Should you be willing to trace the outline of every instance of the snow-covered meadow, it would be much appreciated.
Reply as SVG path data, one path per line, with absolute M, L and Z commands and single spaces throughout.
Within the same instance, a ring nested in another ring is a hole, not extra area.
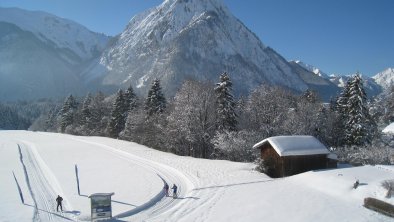
M 84 137 L 50 133 L 22 131 L 0 131 L 0 189 L 2 197 L 0 203 L 0 221 L 90 221 L 90 202 L 88 196 L 94 193 L 114 192 L 112 203 L 114 221 L 289 221 L 392 221 L 392 218 L 384 216 L 363 207 L 363 198 L 374 197 L 394 204 L 394 198 L 387 199 L 381 182 L 388 179 L 394 179 L 394 166 L 370 166 L 341 168 L 333 170 L 313 171 L 286 178 L 272 179 L 254 170 L 254 165 L 249 163 L 239 163 L 227 161 L 198 159 L 189 157 L 182 157 L 148 148 L 144 146 L 129 142 L 99 137 Z M 165 197 L 162 189 L 165 181 L 171 186 L 175 183 L 179 188 L 179 199 Z M 55 198 L 59 193 L 64 199 L 64 212 L 56 212 Z M 81 195 L 78 195 L 74 165 L 78 165 L 81 191 Z M 21 187 L 26 204 L 21 203 L 13 172 Z M 360 182 L 358 189 L 352 189 L 353 184 L 357 178 Z

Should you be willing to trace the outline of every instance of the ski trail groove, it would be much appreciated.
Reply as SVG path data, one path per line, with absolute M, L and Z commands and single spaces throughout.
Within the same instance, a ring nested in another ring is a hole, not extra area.
M 20 161 L 22 165 L 24 173 L 25 179 L 29 192 L 29 193 L 32 198 L 34 205 L 33 221 L 40 221 L 39 218 L 39 213 L 37 205 L 37 203 L 34 192 L 33 193 L 32 187 L 30 181 L 29 174 L 28 174 L 26 166 L 23 159 L 23 156 L 20 145 L 18 144 L 17 143 L 19 153 Z
M 97 146 L 102 148 L 113 155 L 130 162 L 139 166 L 150 170 L 156 173 L 163 181 L 163 186 L 164 183 L 171 184 L 178 184 L 178 197 L 184 196 L 190 191 L 194 188 L 193 183 L 181 172 L 169 166 L 129 153 L 107 145 L 77 138 L 72 138 L 73 140 Z M 175 208 L 179 203 L 178 199 L 174 199 L 170 196 L 166 198 L 162 189 L 156 196 L 146 203 L 132 210 L 116 215 L 115 218 L 127 218 L 131 217 L 135 221 L 144 221 L 148 219 L 156 217 L 170 209 Z
M 34 212 L 33 221 L 74 221 L 74 219 L 69 218 L 65 216 L 63 212 L 55 212 L 55 199 L 57 195 L 54 189 L 51 185 L 47 178 L 47 174 L 51 172 L 45 172 L 37 159 L 38 158 L 32 150 L 34 148 L 25 144 L 22 145 L 18 144 L 18 148 L 20 153 L 20 157 L 24 170 L 26 181 L 29 191 L 34 203 Z M 67 207 L 63 204 L 63 211 Z

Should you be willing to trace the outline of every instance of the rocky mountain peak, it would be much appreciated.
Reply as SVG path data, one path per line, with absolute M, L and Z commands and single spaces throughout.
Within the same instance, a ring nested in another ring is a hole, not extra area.
M 235 84 L 234 89 L 239 93 L 245 93 L 263 83 L 282 85 L 300 91 L 305 90 L 308 86 L 294 71 L 287 61 L 273 50 L 262 43 L 259 38 L 231 13 L 221 0 L 166 0 L 160 5 L 144 12 L 132 18 L 126 28 L 119 36 L 117 42 L 108 49 L 101 58 L 101 65 L 109 71 L 103 75 L 103 85 L 127 85 L 132 84 L 135 88 L 140 89 L 144 92 L 149 84 L 155 77 L 162 80 L 163 87 L 169 95 L 173 95 L 185 79 L 192 79 L 204 81 L 217 81 L 218 75 L 226 70 L 232 79 L 244 83 L 239 85 Z

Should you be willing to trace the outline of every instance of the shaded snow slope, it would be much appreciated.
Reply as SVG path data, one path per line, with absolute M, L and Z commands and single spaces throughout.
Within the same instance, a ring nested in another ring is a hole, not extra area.
M 42 41 L 53 44 L 60 49 L 64 48 L 70 50 L 78 55 L 81 59 L 89 59 L 95 56 L 103 50 L 108 41 L 109 37 L 103 34 L 94 33 L 81 25 L 69 20 L 58 17 L 45 12 L 37 11 L 29 11 L 16 8 L 0 8 L 0 21 L 11 23 L 16 25 L 23 30 L 31 32 Z
M 82 93 L 84 89 L 77 71 L 79 68 L 74 65 L 79 59 L 71 55 L 65 50 L 55 50 L 51 45 L 45 44 L 30 32 L 21 29 L 12 23 L 0 22 L 0 101 L 17 100 L 27 100 L 32 99 L 64 96 L 73 93 Z
M 292 66 L 292 67 L 299 75 L 308 86 L 308 88 L 316 92 L 317 92 L 318 96 L 324 101 L 330 101 L 330 99 L 334 98 L 339 94 L 340 90 L 340 88 L 329 80 L 328 77 L 323 74 L 320 74 L 310 71 L 318 68 L 311 68 L 312 66 L 307 65 L 299 61 L 292 61 L 288 63 Z
M 289 220 L 296 221 L 389 221 L 393 219 L 369 210 L 362 206 L 364 197 L 374 197 L 394 204 L 394 198 L 385 198 L 385 191 L 380 184 L 383 180 L 394 178 L 394 168 L 390 166 L 369 166 L 310 172 L 280 179 L 272 179 L 253 170 L 253 164 L 182 157 L 158 151 L 130 142 L 99 137 L 81 137 L 59 134 L 21 131 L 0 131 L 0 161 L 2 165 L 0 172 L 2 199 L 0 203 L 0 221 L 90 221 L 90 212 L 88 195 L 97 192 L 115 192 L 112 203 L 114 214 L 118 221 L 283 221 Z M 176 183 L 180 189 L 179 199 L 164 196 L 162 189 L 164 181 L 170 184 Z M 56 194 L 62 195 L 64 199 L 65 211 L 59 213 L 54 210 Z M 79 165 L 81 196 L 77 194 L 75 178 L 74 163 Z M 25 198 L 25 205 L 21 204 L 12 171 L 15 172 Z M 360 181 L 359 189 L 351 189 L 356 178 Z M 20 157 L 18 145 L 21 149 L 22 161 Z
M 86 92 L 92 90 L 85 84 L 91 77 L 81 73 L 89 67 L 101 54 L 107 44 L 109 37 L 101 34 L 94 33 L 82 26 L 69 20 L 60 18 L 44 12 L 34 11 L 30 11 L 14 8 L 0 8 L 0 101 L 7 101 L 28 100 L 44 98 L 56 98 L 68 96 L 69 94 L 80 95 L 85 95 Z

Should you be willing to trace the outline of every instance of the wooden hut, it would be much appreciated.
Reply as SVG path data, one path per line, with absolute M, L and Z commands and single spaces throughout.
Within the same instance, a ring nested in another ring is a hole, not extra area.
M 314 137 L 312 136 L 277 136 L 268 138 L 254 145 L 253 148 L 261 149 L 261 157 L 266 165 L 268 166 L 268 170 L 267 174 L 272 177 L 284 177 L 312 170 L 331 168 L 337 165 L 332 163 L 332 158 L 330 158 L 330 152 L 327 147 Z

